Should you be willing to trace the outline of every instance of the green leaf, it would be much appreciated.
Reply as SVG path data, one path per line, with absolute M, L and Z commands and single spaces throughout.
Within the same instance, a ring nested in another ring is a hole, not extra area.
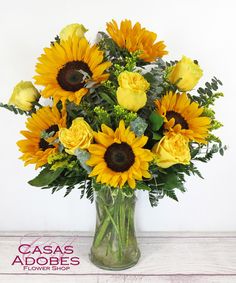
M 136 189 L 140 190 L 144 190 L 149 191 L 152 189 L 143 182 L 137 182 L 136 185 Z
M 33 186 L 37 187 L 41 187 L 46 186 L 50 184 L 56 179 L 57 179 L 64 169 L 65 168 L 59 168 L 55 171 L 48 169 L 50 168 L 46 168 L 42 170 L 37 177 L 30 181 L 28 183 Z
M 98 183 L 94 180 L 96 179 L 93 179 L 92 186 L 95 191 L 98 191 L 102 189 L 103 185 L 104 184 Z
M 4 108 L 12 112 L 14 112 L 14 114 L 18 114 L 23 115 L 23 114 L 28 115 L 30 115 L 31 112 L 29 111 L 24 111 L 18 108 L 13 105 L 11 105 L 0 103 L 0 108 Z
M 178 201 L 178 199 L 174 191 L 175 190 L 166 190 L 165 193 L 167 196 L 177 201 Z
M 220 155 L 223 156 L 224 154 L 224 149 L 222 147 L 219 151 Z
M 155 111 L 153 111 L 149 117 L 149 119 L 151 122 L 152 126 L 152 130 L 154 131 L 158 131 L 161 127 L 164 121 L 163 117 L 162 117 Z
M 162 136 L 156 133 L 153 133 L 153 135 L 152 139 L 157 141 L 161 140 Z
M 100 97 L 106 101 L 108 103 L 112 105 L 115 105 L 115 101 L 107 94 L 103 92 L 104 93 L 99 93 Z
M 165 189 L 167 190 L 171 190 L 177 187 L 178 185 L 178 176 L 173 172 L 172 172 L 168 174 L 167 179 L 165 185 Z
M 208 82 L 206 82 L 205 85 L 207 88 L 211 88 L 211 84 Z
M 159 201 L 159 196 L 157 192 L 155 191 L 150 191 L 149 194 L 149 200 L 152 207 L 156 207 L 158 205 Z
M 191 158 L 192 158 L 196 157 L 200 150 L 200 147 L 196 147 L 198 148 L 192 148 L 191 151 Z
M 149 73 L 144 74 L 144 78 L 151 84 L 155 83 L 155 79 L 156 80 L 154 75 L 153 74 L 149 72 Z
M 74 188 L 74 186 L 70 186 L 66 188 L 66 192 L 64 196 L 65 197 L 69 195 Z

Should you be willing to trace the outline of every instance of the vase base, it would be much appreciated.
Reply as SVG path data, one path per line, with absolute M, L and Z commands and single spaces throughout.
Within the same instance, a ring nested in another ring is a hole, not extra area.
M 97 259 L 91 256 L 93 255 L 89 254 L 89 258 L 92 263 L 99 268 L 104 270 L 117 271 L 128 269 L 136 265 L 138 262 L 140 258 L 140 251 L 138 251 L 135 261 L 133 261 L 129 263 L 122 265 L 122 264 L 118 266 L 112 266 L 104 265 L 100 262 L 96 260 Z

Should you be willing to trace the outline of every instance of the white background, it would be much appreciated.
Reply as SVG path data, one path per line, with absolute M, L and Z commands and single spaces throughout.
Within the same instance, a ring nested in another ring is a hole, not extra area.
M 138 193 L 138 198 L 136 214 L 137 224 L 137 230 L 142 231 L 181 230 L 236 230 L 236 198 L 235 165 L 236 153 L 235 140 L 236 136 L 235 117 L 236 111 L 235 72 L 236 64 L 235 55 L 236 51 L 235 28 L 236 24 L 234 1 L 185 0 L 173 1 L 156 0 L 150 1 L 127 1 L 122 0 L 112 1 L 78 0 L 4 1 L 0 0 L 0 101 L 7 102 L 15 84 L 21 80 L 30 80 L 34 74 L 36 59 L 63 26 L 73 22 L 83 23 L 89 30 L 87 35 L 91 41 L 98 30 L 105 30 L 105 23 L 113 18 L 119 21 L 125 18 L 137 21 L 150 30 L 154 31 L 166 42 L 169 52 L 167 59 L 179 59 L 183 54 L 198 60 L 204 71 L 204 76 L 200 84 L 216 75 L 224 82 L 223 90 L 226 97 L 218 101 L 216 106 L 217 118 L 223 122 L 225 126 L 218 132 L 229 149 L 224 157 L 218 156 L 208 164 L 200 164 L 200 168 L 205 178 L 204 181 L 196 177 L 189 178 L 186 184 L 188 192 L 184 194 L 178 194 L 179 203 L 166 198 L 162 200 L 157 208 L 151 208 L 146 194 L 142 192 Z M 18 132 L 24 128 L 25 119 L 0 108 L 0 230 L 86 230 L 93 230 L 95 221 L 95 212 L 94 207 L 87 199 L 79 200 L 79 191 L 75 190 L 67 198 L 63 198 L 64 191 L 51 195 L 49 190 L 41 190 L 27 185 L 27 181 L 35 176 L 33 166 L 24 167 L 22 162 L 17 159 L 20 155 L 15 142 L 21 138 Z

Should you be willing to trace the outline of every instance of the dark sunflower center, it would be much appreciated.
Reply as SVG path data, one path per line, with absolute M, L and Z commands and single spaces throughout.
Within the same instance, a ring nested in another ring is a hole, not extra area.
M 45 132 L 49 134 L 53 132 L 54 132 L 54 134 L 59 131 L 59 129 L 58 125 L 51 125 Z
M 54 145 L 51 144 L 46 140 L 47 139 L 42 137 L 39 142 L 39 148 L 44 151 L 49 148 L 54 148 Z M 49 135 L 50 133 L 51 135 L 49 136 L 54 136 L 57 131 L 58 133 L 59 129 L 58 125 L 52 125 L 47 129 L 46 128 L 45 133 Z
M 66 63 L 59 71 L 59 72 L 57 76 L 57 80 L 62 89 L 69 91 L 75 92 L 84 87 L 85 83 L 85 79 L 92 76 L 92 73 L 89 67 L 85 62 L 81 61 L 73 61 Z
M 182 128 L 183 129 L 187 129 L 189 128 L 188 125 L 187 121 L 181 116 L 182 115 L 174 111 L 167 111 L 166 116 L 166 117 L 168 121 L 172 118 L 176 119 L 175 120 L 175 125 L 178 124 L 180 124 Z
M 54 146 L 46 141 L 45 139 L 41 138 L 39 144 L 40 149 L 43 151 L 44 151 L 49 148 L 54 148 Z
M 104 156 L 105 162 L 106 162 L 108 167 L 113 171 L 118 172 L 122 172 L 126 171 L 133 165 L 135 160 L 135 156 L 131 147 L 126 143 L 122 142 L 123 143 L 114 143 L 110 146 L 107 149 Z

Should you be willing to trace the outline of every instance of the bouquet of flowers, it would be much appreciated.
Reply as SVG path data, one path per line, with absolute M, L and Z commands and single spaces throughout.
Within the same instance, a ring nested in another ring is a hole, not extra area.
M 87 40 L 85 34 L 87 30 L 82 24 L 72 24 L 63 28 L 60 33 L 38 59 L 36 67 L 35 84 L 44 87 L 39 91 L 30 81 L 22 81 L 16 85 L 8 104 L 0 105 L 18 114 L 27 114 L 26 130 L 20 133 L 25 137 L 17 143 L 22 154 L 21 158 L 25 165 L 34 164 L 36 169 L 41 169 L 37 177 L 29 181 L 30 185 L 47 189 L 52 189 L 52 193 L 65 188 L 67 196 L 75 188 L 81 189 L 81 197 L 85 196 L 92 200 L 95 191 L 97 196 L 97 225 L 91 255 L 92 261 L 100 267 L 121 269 L 135 264 L 140 256 L 136 241 L 133 220 L 135 190 L 144 190 L 148 192 L 151 205 L 156 206 L 159 199 L 165 196 L 177 200 L 176 190 L 184 191 L 185 176 L 195 174 L 202 177 L 196 166 L 196 161 L 207 162 L 218 152 L 223 155 L 225 148 L 219 138 L 212 133 L 223 125 L 216 118 L 212 107 L 216 99 L 224 95 L 217 89 L 222 82 L 215 77 L 200 88 L 195 88 L 203 73 L 198 61 L 184 56 L 178 61 L 165 61 L 161 58 L 168 53 L 164 41 L 158 41 L 155 33 L 141 27 L 140 23 L 133 24 L 128 20 L 121 21 L 120 26 L 114 21 L 107 23 L 107 33 L 99 32 L 94 46 Z

